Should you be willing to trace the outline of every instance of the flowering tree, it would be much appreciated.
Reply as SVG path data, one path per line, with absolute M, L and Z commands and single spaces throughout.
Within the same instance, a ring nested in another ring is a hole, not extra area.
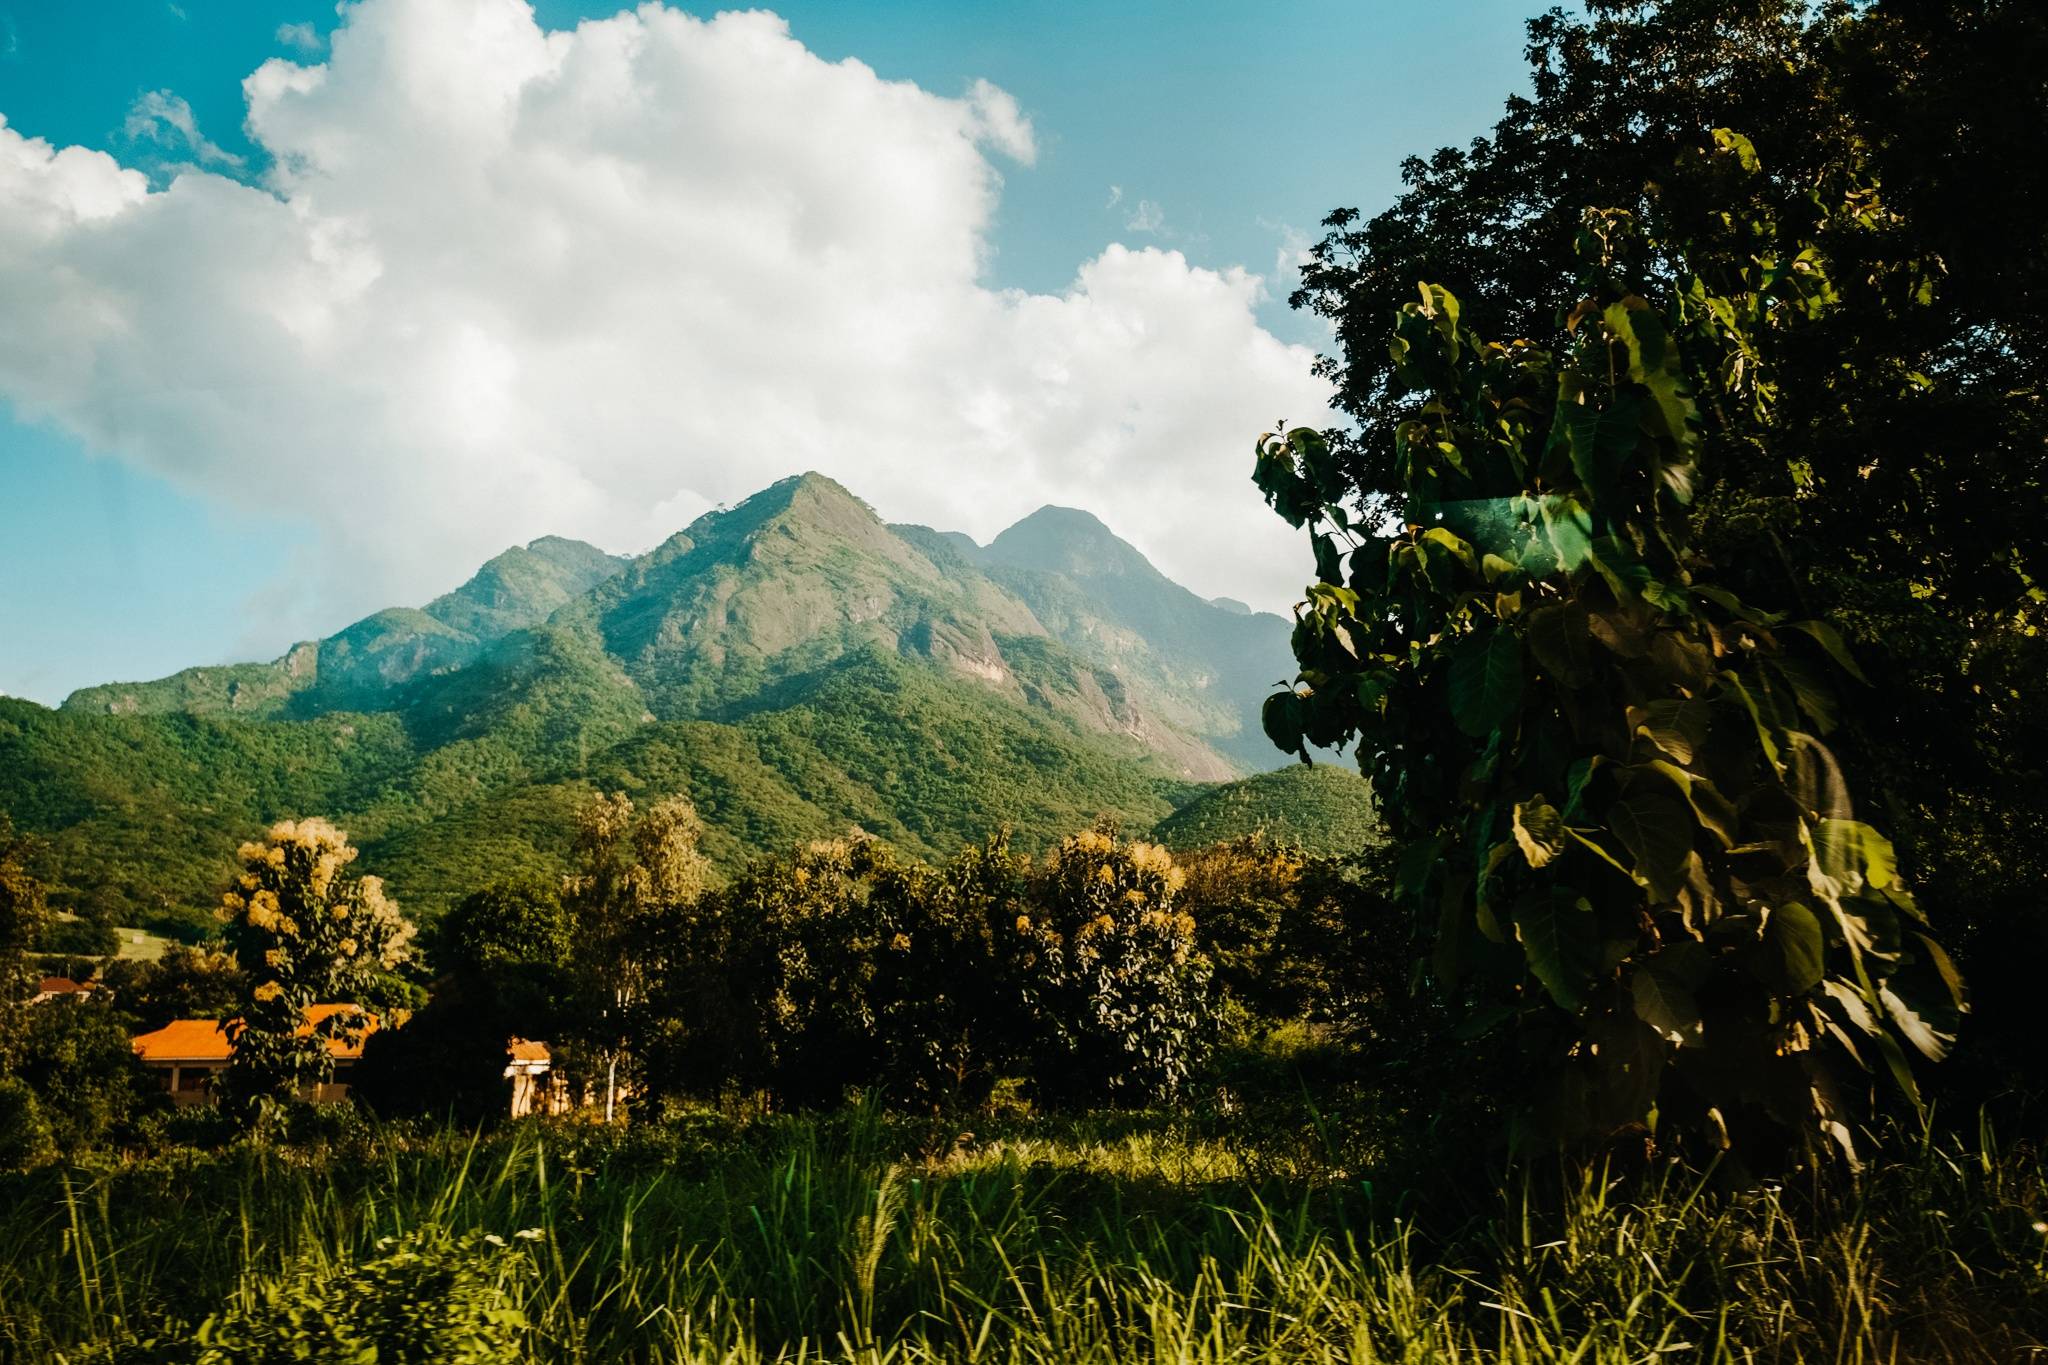
M 216 913 L 249 984 L 241 1017 L 229 1025 L 235 1048 L 227 1079 L 230 1094 L 245 1099 L 279 1094 L 332 1077 L 330 1038 L 359 1039 L 368 1021 L 360 1012 L 341 1012 L 305 1029 L 308 1007 L 323 1003 L 358 1003 L 380 977 L 408 960 L 415 929 L 385 892 L 380 878 L 346 873 L 357 854 L 344 833 L 323 819 L 276 823 L 263 841 L 244 844 L 238 853 L 244 867 Z
M 1092 829 L 1067 838 L 1047 859 L 1030 886 L 1030 912 L 1016 916 L 1013 964 L 1040 1032 L 1034 1085 L 1046 1099 L 1136 1102 L 1172 1097 L 1186 1081 L 1199 1050 L 1210 968 L 1196 949 L 1195 923 L 1179 904 L 1185 875 L 1165 848 L 1139 841 L 1121 842 L 1110 832 Z

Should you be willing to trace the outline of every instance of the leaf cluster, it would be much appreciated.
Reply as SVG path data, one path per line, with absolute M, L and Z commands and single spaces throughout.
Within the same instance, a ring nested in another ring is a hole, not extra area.
M 1767 401 L 1769 334 L 1827 313 L 1827 254 L 1768 222 L 1750 223 L 1757 269 L 1714 278 L 1694 273 L 1659 308 L 1635 289 L 1630 262 L 1644 253 L 1684 261 L 1690 243 L 1645 232 L 1629 212 L 1588 211 L 1579 237 L 1587 293 L 1571 311 L 1563 349 L 1481 340 L 1448 289 L 1428 284 L 1400 312 L 1388 353 L 1418 405 L 1395 432 L 1399 530 L 1357 526 L 1346 506 L 1356 488 L 1320 433 L 1301 429 L 1261 440 L 1257 479 L 1281 515 L 1311 528 L 1318 570 L 1295 634 L 1302 684 L 1268 702 L 1267 731 L 1285 749 L 1358 740 L 1361 763 L 1408 840 L 1398 887 L 1435 926 L 1429 971 L 1465 1003 L 1469 1032 L 1514 1021 L 1539 1066 L 1529 1131 L 1577 1142 L 1645 1122 L 1727 1143 L 1731 1132 L 1850 1143 L 1850 1075 L 1875 1067 L 1915 1093 L 1902 1046 L 1942 1057 L 1962 1006 L 1961 984 L 1901 880 L 1889 840 L 1855 817 L 1839 767 L 1825 743 L 1857 665 L 1832 624 L 1753 608 L 1722 584 L 1692 544 L 1691 504 L 1701 477 L 1702 391 L 1715 403 Z M 1754 174 L 1748 142 L 1723 130 L 1701 155 Z M 1836 216 L 1871 222 L 1876 191 L 1859 184 L 1835 205 Z

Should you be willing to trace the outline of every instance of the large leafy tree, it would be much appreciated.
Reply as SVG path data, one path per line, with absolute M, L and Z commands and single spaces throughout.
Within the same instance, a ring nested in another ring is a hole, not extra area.
M 1694 278 L 1718 298 L 1748 297 L 1801 271 L 1797 255 L 1760 252 L 1757 224 L 1830 260 L 1824 309 L 1754 332 L 1767 354 L 1711 353 L 1729 392 L 1703 397 L 1689 544 L 1744 599 L 1838 624 L 1869 682 L 1841 690 L 1830 745 L 1864 799 L 1864 814 L 1895 837 L 1928 905 L 1953 929 L 1978 990 L 1978 1028 L 1999 1071 L 2042 1067 L 2030 1046 L 2030 966 L 2048 946 L 2037 904 L 2048 861 L 2035 831 L 2048 815 L 2044 610 L 2048 339 L 2048 237 L 2037 224 L 2047 187 L 2048 9 L 2020 0 L 1893 0 L 1812 6 L 1784 0 L 1591 0 L 1581 17 L 1554 11 L 1530 24 L 1531 95 L 1511 99 L 1491 136 L 1405 163 L 1406 194 L 1383 214 L 1333 213 L 1293 301 L 1331 320 L 1338 345 L 1322 364 L 1353 427 L 1329 434 L 1329 465 L 1356 522 L 1399 516 L 1408 489 L 1399 433 L 1434 398 L 1386 348 L 1386 329 L 1423 279 L 1445 286 L 1472 332 L 1564 351 L 1582 289 L 1576 243 L 1586 207 L 1626 209 L 1684 246 L 1683 257 L 1648 252 L 1633 263 L 1642 293 L 1668 304 Z M 1754 141 L 1750 165 L 1693 155 L 1716 127 L 1735 127 Z M 1870 196 L 1873 213 L 1841 212 L 1850 187 Z
M 10 1039 L 20 1037 L 19 1013 L 34 993 L 29 951 L 36 945 L 49 919 L 43 883 L 29 872 L 29 842 L 15 835 L 10 821 L 0 814 L 0 1066 L 6 1063 Z
M 288 1094 L 300 1086 L 322 1082 L 333 1074 L 330 1039 L 359 1037 L 367 1022 L 362 1012 L 337 1012 L 309 1030 L 306 1011 L 316 1004 L 360 1004 L 375 997 L 381 979 L 408 960 L 415 931 L 376 877 L 352 875 L 347 869 L 358 854 L 344 833 L 323 819 L 311 818 L 274 824 L 264 841 L 244 844 L 239 851 L 242 868 L 216 913 L 248 986 L 239 1018 L 229 1025 L 235 1051 L 225 1080 L 231 1094 L 243 1100 Z
M 641 1037 L 660 925 L 695 902 L 710 883 L 710 863 L 698 848 L 703 828 L 692 803 L 678 795 L 658 800 L 641 815 L 623 793 L 595 795 L 583 810 L 574 850 L 575 870 L 565 881 L 561 902 L 569 935 L 567 961 L 574 998 L 571 1033 L 593 1060 L 600 1076 L 607 1122 L 615 1115 L 621 1084 L 634 1070 L 634 1044 Z
M 1412 839 L 1403 887 L 1437 922 L 1432 968 L 1440 984 L 1467 997 L 1473 1031 L 1512 1020 L 1543 1081 L 1526 1110 L 1543 1136 L 1583 1141 L 1641 1122 L 1748 1142 L 1823 1134 L 1850 1149 L 1854 1070 L 1878 1065 L 1912 1093 L 1905 1046 L 1943 1056 L 1962 1003 L 1958 979 L 1902 882 L 1891 842 L 1859 816 L 1829 745 L 1856 659 L 1827 620 L 1772 611 L 1736 592 L 1696 543 L 1694 503 L 1712 431 L 1768 438 L 1785 356 L 1846 308 L 1837 280 L 1848 257 L 1879 296 L 1925 297 L 1931 265 L 1910 255 L 1873 266 L 1866 241 L 1895 225 L 1872 183 L 1851 173 L 1818 179 L 1796 216 L 1752 190 L 1763 171 L 1747 138 L 1721 130 L 1674 165 L 1675 179 L 1725 205 L 1705 242 L 1690 235 L 1701 215 L 1655 201 L 1647 235 L 1627 210 L 1588 211 L 1579 234 L 1580 292 L 1559 347 L 1483 341 L 1450 291 L 1429 283 L 1398 314 L 1389 351 L 1413 409 L 1394 431 L 1398 531 L 1354 522 L 1355 485 L 1320 434 L 1303 429 L 1262 443 L 1258 478 L 1278 511 L 1312 531 L 1319 576 L 1294 638 L 1306 686 L 1269 704 L 1268 729 L 1285 748 L 1353 739 L 1388 808 Z
M 575 1022 L 579 1003 L 571 970 L 573 935 L 556 886 L 511 881 L 469 894 L 431 927 L 428 947 L 435 975 L 429 1002 L 399 1029 L 382 1031 L 369 1039 L 350 1094 L 383 1114 L 454 1115 L 467 1124 L 506 1111 L 507 1097 L 503 1073 L 508 1043 L 514 1039 L 560 1042 L 562 1027 Z

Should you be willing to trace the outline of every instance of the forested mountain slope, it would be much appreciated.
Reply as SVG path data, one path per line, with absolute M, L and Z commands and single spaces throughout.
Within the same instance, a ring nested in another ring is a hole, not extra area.
M 1280 762 L 1258 734 L 1257 703 L 1288 667 L 1286 623 L 1187 593 L 1087 514 L 1048 507 L 981 548 L 967 536 L 883 524 L 863 502 L 829 479 L 805 474 L 700 519 L 649 553 L 627 561 L 578 542 L 549 537 L 498 555 L 463 586 L 419 609 L 385 610 L 270 663 L 192 669 L 163 680 L 82 689 L 57 710 L 0 700 L 0 810 L 43 839 L 59 902 L 108 919 L 199 926 L 237 843 L 278 817 L 318 812 L 340 820 L 362 844 L 366 866 L 424 914 L 492 879 L 556 871 L 583 794 L 593 788 L 690 796 L 707 820 L 707 850 L 727 868 L 794 842 L 859 827 L 920 854 L 941 854 L 1007 823 L 1025 847 L 1042 845 L 1104 813 L 1147 828 L 1207 784 Z

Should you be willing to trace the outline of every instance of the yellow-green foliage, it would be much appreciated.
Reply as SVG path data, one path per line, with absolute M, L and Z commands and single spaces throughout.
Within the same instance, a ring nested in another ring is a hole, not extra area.
M 1173 1095 L 1185 1084 L 1200 1049 L 1209 964 L 1196 953 L 1195 923 L 1179 903 L 1185 876 L 1164 847 L 1141 841 L 1122 842 L 1100 830 L 1072 835 L 1049 854 L 1013 927 L 1024 948 L 1018 974 L 1028 1007 L 1042 1028 L 1033 1078 L 1039 1091 L 1054 1099 L 1147 1099 Z
M 243 868 L 216 913 L 250 990 L 234 1033 L 236 1047 L 229 1081 L 244 1096 L 270 1092 L 325 1078 L 333 1069 L 327 1038 L 360 1035 L 360 1015 L 334 1014 L 309 1035 L 300 1036 L 308 1006 L 362 1001 L 379 975 L 395 970 L 409 957 L 414 928 L 384 892 L 379 878 L 352 876 L 346 871 L 358 854 L 342 832 L 324 820 L 313 818 L 273 825 L 265 842 L 244 844 L 238 853 Z

